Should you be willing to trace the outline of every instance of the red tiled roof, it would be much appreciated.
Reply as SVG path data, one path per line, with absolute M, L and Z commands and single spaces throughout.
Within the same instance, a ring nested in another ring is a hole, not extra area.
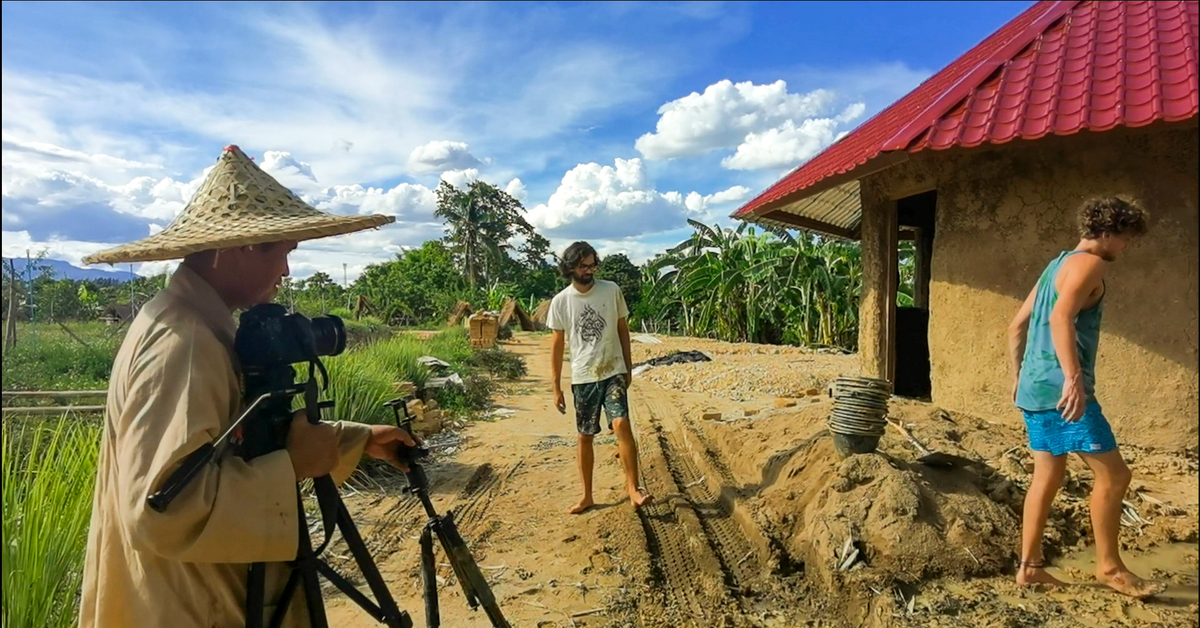
M 1073 0 L 1037 3 L 928 80 L 733 213 L 734 218 L 748 218 L 805 195 L 796 194 L 830 177 L 848 173 L 889 152 L 933 150 L 1004 143 L 1016 139 L 1036 139 L 1048 134 L 1069 135 L 1082 130 L 1103 131 L 1119 126 L 1136 127 L 1159 121 L 1178 121 L 1196 117 L 1200 105 L 1197 62 L 1200 20 L 1197 1 L 1100 1 Z

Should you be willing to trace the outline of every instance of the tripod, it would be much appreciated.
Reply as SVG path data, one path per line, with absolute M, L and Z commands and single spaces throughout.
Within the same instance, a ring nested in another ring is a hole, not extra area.
M 278 628 L 282 624 L 298 587 L 302 585 L 311 624 L 314 628 L 328 628 L 318 575 L 323 576 L 379 622 L 391 628 L 413 628 L 413 623 L 408 613 L 400 610 L 389 592 L 331 478 L 327 475 L 316 479 L 313 484 L 324 523 L 325 539 L 318 548 L 313 549 L 300 488 L 296 488 L 299 528 L 299 546 L 297 558 L 291 563 L 292 571 L 284 587 L 280 603 L 271 617 L 269 627 Z M 308 383 L 293 386 L 263 394 L 212 444 L 206 444 L 188 456 L 180 467 L 166 480 L 163 489 L 147 497 L 148 504 L 157 512 L 163 512 L 201 468 L 215 459 L 219 461 L 224 452 L 241 438 L 243 423 L 256 414 L 262 405 L 283 403 L 286 408 L 294 395 L 304 393 L 307 397 L 310 421 L 318 422 L 320 408 L 332 406 L 331 402 L 315 403 L 315 383 L 311 378 Z M 319 557 L 330 541 L 334 527 L 340 529 L 348 547 L 377 601 L 373 602 Z M 247 589 L 247 628 L 262 628 L 264 615 L 265 579 L 265 564 L 260 562 L 250 565 Z
M 499 608 L 488 584 L 478 567 L 466 543 L 459 533 L 454 521 L 453 511 L 440 516 L 436 511 L 428 494 L 428 479 L 422 467 L 416 460 L 416 456 L 409 456 L 405 461 L 410 469 L 405 473 L 408 484 L 406 491 L 416 496 L 420 501 L 429 519 L 419 539 L 424 602 L 426 613 L 426 625 L 430 628 L 437 628 L 441 625 L 437 586 L 437 569 L 434 552 L 433 537 L 437 537 L 472 610 L 482 606 L 487 616 L 495 628 L 511 628 Z M 384 404 L 392 409 L 399 427 L 407 428 L 412 421 L 408 414 L 407 403 L 411 396 L 390 401 Z M 402 460 L 406 449 L 413 450 L 402 446 Z

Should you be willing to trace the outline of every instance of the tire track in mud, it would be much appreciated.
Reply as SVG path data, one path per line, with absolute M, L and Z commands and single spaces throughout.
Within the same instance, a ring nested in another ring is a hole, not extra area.
M 741 596 L 758 572 L 759 563 L 752 545 L 726 505 L 703 478 L 684 445 L 668 430 L 661 417 L 673 410 L 652 402 L 638 403 L 641 417 L 652 430 L 650 438 L 644 438 L 639 445 L 646 485 L 656 496 L 656 502 L 638 511 L 650 564 L 651 576 L 660 586 L 661 599 L 649 605 L 638 605 L 643 626 L 665 620 L 672 625 L 713 625 L 719 618 L 742 610 Z

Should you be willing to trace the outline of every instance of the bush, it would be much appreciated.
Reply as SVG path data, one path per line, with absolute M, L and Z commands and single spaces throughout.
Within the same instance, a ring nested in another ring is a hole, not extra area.
M 473 367 L 483 370 L 493 376 L 508 380 L 516 380 L 526 376 L 527 368 L 524 358 L 515 353 L 498 348 L 477 350 L 470 358 L 468 363 Z
M 476 375 L 470 375 L 465 378 L 463 387 L 451 386 L 438 390 L 436 397 L 439 404 L 443 409 L 451 414 L 471 414 L 481 412 L 488 409 L 491 404 L 491 397 L 493 390 L 493 381 L 487 377 Z

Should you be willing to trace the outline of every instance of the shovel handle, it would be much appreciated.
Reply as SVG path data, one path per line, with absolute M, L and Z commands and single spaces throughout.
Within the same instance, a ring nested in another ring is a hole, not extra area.
M 916 448 L 921 456 L 928 456 L 932 454 L 925 446 L 912 436 L 899 420 L 888 417 L 887 421 Z

